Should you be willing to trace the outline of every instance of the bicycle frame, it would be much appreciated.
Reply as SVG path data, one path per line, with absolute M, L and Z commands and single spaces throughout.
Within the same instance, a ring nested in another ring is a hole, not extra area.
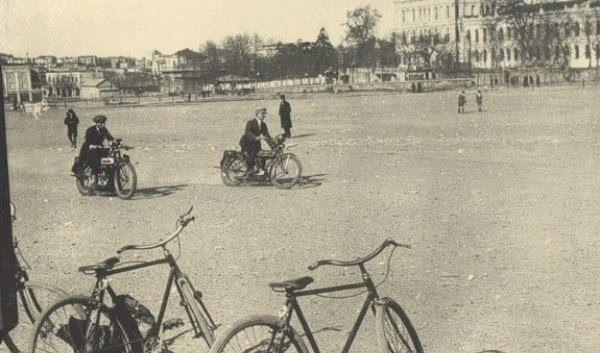
M 342 350 L 342 353 L 348 353 L 370 306 L 375 315 L 375 308 L 374 306 L 379 298 L 376 288 L 370 276 L 362 263 L 359 267 L 362 273 L 363 281 L 358 283 L 313 289 L 309 290 L 293 291 L 287 291 L 286 296 L 287 300 L 286 304 L 287 308 L 284 318 L 284 326 L 289 326 L 292 313 L 295 312 L 296 316 L 301 324 L 304 332 L 309 342 L 314 353 L 319 353 L 321 352 L 297 300 L 298 297 L 308 296 L 348 290 L 352 289 L 367 288 L 368 294 L 364 302 L 348 338 Z
M 186 304 L 188 299 L 184 295 L 179 280 L 183 279 L 190 283 L 186 276 L 179 268 L 173 256 L 167 249 L 163 247 L 164 258 L 148 262 L 112 269 L 107 271 L 99 272 L 96 277 L 97 279 L 93 294 L 92 296 L 98 300 L 98 303 L 102 303 L 104 299 L 104 293 L 107 291 L 114 303 L 117 295 L 108 282 L 107 277 L 118 274 L 132 271 L 140 269 L 164 264 L 168 264 L 171 268 L 156 323 L 152 330 L 157 329 L 160 333 L 170 295 L 172 285 L 175 284 L 182 302 Z M 186 312 L 197 336 L 202 333 L 186 305 Z M 216 326 L 216 325 L 202 301 L 198 301 L 207 315 L 211 325 Z

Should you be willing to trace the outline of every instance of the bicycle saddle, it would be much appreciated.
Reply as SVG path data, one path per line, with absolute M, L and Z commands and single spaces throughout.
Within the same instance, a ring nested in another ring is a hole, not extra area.
M 280 282 L 273 282 L 268 284 L 273 290 L 277 289 L 294 290 L 299 290 L 303 289 L 315 280 L 312 277 L 307 276 L 303 277 Z
M 79 267 L 79 271 L 84 273 L 89 272 L 96 272 L 109 270 L 115 266 L 120 260 L 118 257 L 111 257 L 99 263 L 91 265 Z

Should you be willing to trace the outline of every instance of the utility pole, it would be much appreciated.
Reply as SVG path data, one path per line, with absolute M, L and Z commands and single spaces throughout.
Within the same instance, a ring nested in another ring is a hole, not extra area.
M 14 348 L 7 334 L 18 324 L 17 297 L 15 274 L 15 257 L 12 236 L 12 220 L 10 206 L 9 178 L 7 154 L 7 140 L 5 124 L 4 103 L 4 99 L 0 99 L 0 343 L 4 340 L 12 352 Z M 3 97 L 4 91 L 3 84 L 0 82 L 0 97 Z M 2 65 L 0 65 L 0 76 L 2 76 Z

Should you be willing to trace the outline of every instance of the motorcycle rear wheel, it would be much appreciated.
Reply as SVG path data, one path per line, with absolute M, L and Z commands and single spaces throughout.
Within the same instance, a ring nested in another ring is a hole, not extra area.
M 77 174 L 76 179 L 76 184 L 79 191 L 81 195 L 88 196 L 90 195 L 92 191 L 91 168 L 87 165 L 82 168 L 81 172 Z
M 247 168 L 243 158 L 239 157 L 236 157 L 229 163 L 221 169 L 221 176 L 224 184 L 228 186 L 237 186 L 243 181 L 239 178 L 245 174 Z
M 131 162 L 128 162 L 116 168 L 114 174 L 114 188 L 116 193 L 118 197 L 125 200 L 131 198 L 135 192 L 137 188 L 137 175 L 134 167 Z

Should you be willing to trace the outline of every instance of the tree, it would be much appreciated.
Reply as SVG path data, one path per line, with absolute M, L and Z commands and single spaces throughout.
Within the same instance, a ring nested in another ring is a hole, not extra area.
M 337 69 L 337 55 L 334 47 L 331 43 L 328 35 L 325 28 L 321 28 L 319 32 L 316 40 L 313 47 L 313 72 L 318 74 L 322 74 L 328 69 Z
M 375 29 L 381 16 L 377 10 L 368 5 L 366 5 L 347 12 L 346 14 L 347 20 L 345 24 L 346 28 L 346 41 L 351 45 L 355 45 L 357 50 L 355 62 L 358 66 L 374 65 Z
M 223 48 L 225 63 L 225 67 L 227 72 L 243 76 L 248 76 L 251 71 L 251 37 L 247 34 L 238 34 L 238 35 L 226 37 L 223 43 Z
M 215 78 L 218 76 L 221 69 L 221 58 L 219 54 L 219 50 L 217 44 L 210 40 L 205 43 L 202 51 L 207 58 L 208 68 L 211 78 Z
M 502 0 L 496 1 L 492 0 L 488 0 L 486 6 L 491 9 L 491 13 L 492 17 L 486 21 L 487 26 L 495 28 L 496 23 L 501 19 L 507 23 L 514 31 L 521 55 L 520 60 L 523 67 L 530 65 L 532 61 L 531 54 L 534 53 L 536 47 L 535 38 L 535 25 L 540 9 L 540 4 L 534 1 L 522 0 Z M 495 17 L 495 7 L 497 3 L 497 10 L 499 17 Z

